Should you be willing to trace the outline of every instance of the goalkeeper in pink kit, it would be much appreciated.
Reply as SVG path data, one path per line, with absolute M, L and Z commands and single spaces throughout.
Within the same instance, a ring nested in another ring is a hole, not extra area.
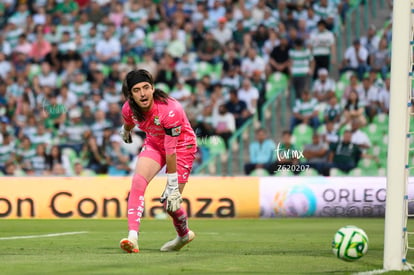
M 172 218 L 177 234 L 176 238 L 166 243 L 161 247 L 160 251 L 177 251 L 194 239 L 195 235 L 188 227 L 187 220 L 187 213 L 181 205 L 182 200 L 181 195 L 190 174 L 196 150 L 196 137 L 192 128 L 181 105 L 175 100 L 159 89 L 155 89 L 152 75 L 145 70 L 133 70 L 127 74 L 123 84 L 123 93 L 127 100 L 123 106 L 122 113 L 124 124 L 119 132 L 126 143 L 132 143 L 130 131 L 136 126 L 146 133 L 146 138 L 135 169 L 128 201 L 128 238 L 121 239 L 120 248 L 129 253 L 135 253 L 139 252 L 138 240 L 140 224 L 144 209 L 144 195 L 148 184 L 158 173 L 164 165 L 166 165 L 167 183 L 164 191 L 161 195 L 161 200 L 167 212 Z

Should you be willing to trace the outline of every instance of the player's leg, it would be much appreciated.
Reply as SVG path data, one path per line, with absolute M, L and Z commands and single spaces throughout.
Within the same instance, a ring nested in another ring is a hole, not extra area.
M 164 252 L 175 251 L 179 250 L 184 246 L 193 240 L 195 236 L 194 232 L 188 228 L 188 217 L 185 208 L 181 205 L 180 209 L 174 212 L 168 211 L 166 212 L 171 216 L 175 228 L 177 233 L 177 237 L 163 245 L 160 250 Z M 191 171 L 193 161 L 196 156 L 192 153 L 187 153 L 185 154 L 177 154 L 177 168 L 179 188 L 181 195 L 183 192 L 186 184 Z
M 135 253 L 139 252 L 138 243 L 138 234 L 144 209 L 144 196 L 147 185 L 155 176 L 160 170 L 163 164 L 161 156 L 157 151 L 149 150 L 148 149 L 140 154 L 135 170 L 135 173 L 132 180 L 131 188 L 128 200 L 128 228 L 129 232 L 128 237 L 121 240 L 120 245 L 121 249 L 129 253 Z

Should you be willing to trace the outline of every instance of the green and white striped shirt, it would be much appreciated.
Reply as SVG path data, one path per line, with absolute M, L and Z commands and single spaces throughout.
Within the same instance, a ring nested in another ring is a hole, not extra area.
M 331 53 L 331 46 L 335 44 L 335 38 L 332 32 L 328 30 L 323 31 L 325 32 L 321 32 L 317 31 L 311 34 L 310 39 L 310 43 L 312 47 L 313 55 L 314 56 L 323 56 L 330 55 Z
M 296 100 L 296 103 L 293 109 L 294 114 L 295 113 L 298 113 L 302 115 L 309 115 L 313 113 L 316 110 L 318 103 L 317 99 L 313 98 L 309 99 L 311 100 L 305 102 L 301 99 Z
M 330 4 L 329 3 L 326 7 L 322 6 L 318 3 L 315 3 L 313 7 L 314 10 L 316 15 L 319 15 L 321 18 L 326 19 L 329 17 L 335 18 L 337 16 L 337 12 L 336 5 Z
M 7 161 L 11 160 L 10 159 L 11 154 L 14 153 L 15 149 L 15 147 L 13 143 L 11 143 L 7 145 L 0 145 L 0 166 L 4 166 L 5 165 Z
M 313 59 L 313 57 L 310 50 L 306 48 L 301 48 L 303 49 L 293 49 L 289 50 L 289 56 L 292 62 L 292 65 L 291 70 L 292 76 L 303 76 L 307 75 L 310 71 L 310 63 Z

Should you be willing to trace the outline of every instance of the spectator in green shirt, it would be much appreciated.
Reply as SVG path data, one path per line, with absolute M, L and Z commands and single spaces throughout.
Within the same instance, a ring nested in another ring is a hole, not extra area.
M 352 133 L 350 130 L 346 130 L 343 134 L 342 138 L 339 142 L 330 144 L 330 150 L 328 158 L 328 163 L 330 168 L 336 168 L 346 173 L 348 173 L 357 166 L 359 160 L 361 155 L 361 151 L 356 144 L 351 143 Z
M 72 0 L 64 0 L 56 5 L 54 11 L 59 13 L 66 14 L 72 14 L 72 16 L 75 16 L 77 13 L 79 9 L 79 7 L 76 1 Z

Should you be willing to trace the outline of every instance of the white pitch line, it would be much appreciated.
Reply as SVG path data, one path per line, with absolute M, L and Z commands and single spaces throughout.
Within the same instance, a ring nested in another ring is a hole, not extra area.
M 66 232 L 49 234 L 39 235 L 33 235 L 19 236 L 1 237 L 0 236 L 0 240 L 7 240 L 24 239 L 43 238 L 53 237 L 57 237 L 61 236 L 70 235 L 85 234 L 89 232 L 85 231 L 80 231 L 78 232 Z
M 363 272 L 354 273 L 353 275 L 371 275 L 382 274 L 387 272 L 387 270 L 381 269 L 377 270 L 375 270 Z

